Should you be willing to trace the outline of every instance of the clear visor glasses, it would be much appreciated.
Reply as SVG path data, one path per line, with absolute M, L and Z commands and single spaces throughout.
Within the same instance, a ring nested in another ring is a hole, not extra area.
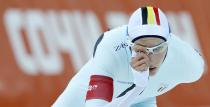
M 167 48 L 168 47 L 168 42 L 167 41 L 160 44 L 156 46 L 150 48 L 149 47 L 144 47 L 146 49 L 146 52 L 147 54 L 158 54 L 158 53 L 161 53 L 164 52 Z M 128 44 L 129 44 L 129 46 L 133 47 L 136 44 L 132 42 L 130 40 Z M 143 46 L 142 47 L 143 47 Z

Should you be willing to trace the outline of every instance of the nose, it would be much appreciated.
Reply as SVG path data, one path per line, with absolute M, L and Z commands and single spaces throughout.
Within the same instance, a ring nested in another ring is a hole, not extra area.
M 135 51 L 138 52 L 146 53 L 146 51 L 147 51 L 144 47 L 135 45 L 131 48 Z

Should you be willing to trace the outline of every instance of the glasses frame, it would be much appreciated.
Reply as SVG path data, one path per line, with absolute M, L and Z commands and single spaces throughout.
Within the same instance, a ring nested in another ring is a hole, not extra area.
M 156 46 L 149 48 L 150 47 L 141 46 L 145 48 L 146 48 L 146 51 L 147 55 L 152 54 L 159 54 L 155 52 L 154 51 L 154 50 L 162 46 L 166 45 L 168 48 L 168 41 L 166 41 Z M 134 43 L 129 40 L 128 39 L 128 43 L 130 47 L 134 47 L 132 46 L 137 45 L 137 44 Z M 142 45 L 139 45 L 140 46 Z M 167 48 L 166 47 L 166 49 L 167 49 Z

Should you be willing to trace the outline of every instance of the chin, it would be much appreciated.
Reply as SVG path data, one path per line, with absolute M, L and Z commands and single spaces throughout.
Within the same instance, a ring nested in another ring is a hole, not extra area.
M 158 68 L 150 68 L 149 70 L 149 74 L 150 76 L 154 76 L 157 72 Z

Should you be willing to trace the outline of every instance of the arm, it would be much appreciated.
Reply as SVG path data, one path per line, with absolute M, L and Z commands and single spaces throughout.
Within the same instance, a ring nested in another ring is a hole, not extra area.
M 115 53 L 112 48 L 110 41 L 107 41 L 107 39 L 102 37 L 99 42 L 97 40 L 97 46 L 95 46 L 95 49 L 93 57 L 93 62 L 95 66 L 95 67 L 100 68 L 101 71 L 96 71 L 99 72 L 103 72 L 106 74 L 92 75 L 89 82 L 89 88 L 87 92 L 86 99 L 86 107 L 129 107 L 132 103 L 135 98 L 141 94 L 146 86 L 148 81 L 149 71 L 142 72 L 138 72 L 133 69 L 132 68 L 132 72 L 134 77 L 134 84 L 126 90 L 116 98 L 113 98 L 113 86 L 114 72 L 118 66 L 117 65 L 118 62 L 115 58 Z
M 148 78 L 149 72 L 147 71 L 140 73 L 136 71 L 133 71 L 134 77 L 134 84 L 130 87 L 128 88 L 116 98 L 112 100 L 113 88 L 113 79 L 109 77 L 104 76 L 100 76 L 96 75 L 92 76 L 90 82 L 89 89 L 87 93 L 86 100 L 86 107 L 128 107 L 132 104 L 133 100 L 141 94 L 146 86 Z M 139 78 L 136 78 L 137 77 Z M 137 81 L 139 82 L 136 82 Z

